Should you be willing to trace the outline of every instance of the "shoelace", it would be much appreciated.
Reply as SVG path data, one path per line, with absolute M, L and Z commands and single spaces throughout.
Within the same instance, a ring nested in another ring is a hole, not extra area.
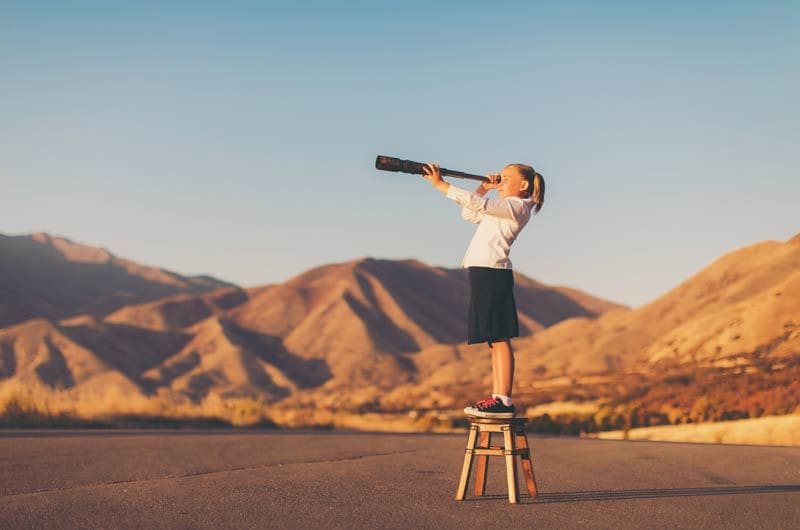
M 497 398 L 493 397 L 494 396 L 490 396 L 476 403 L 476 408 L 482 409 L 492 405 L 493 404 L 497 401 Z

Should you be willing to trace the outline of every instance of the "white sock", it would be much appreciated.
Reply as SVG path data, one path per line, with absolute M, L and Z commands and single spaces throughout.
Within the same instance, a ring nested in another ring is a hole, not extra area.
M 512 398 L 509 396 L 504 395 L 500 394 L 492 394 L 493 397 L 498 398 L 502 401 L 505 406 L 510 406 L 512 403 Z

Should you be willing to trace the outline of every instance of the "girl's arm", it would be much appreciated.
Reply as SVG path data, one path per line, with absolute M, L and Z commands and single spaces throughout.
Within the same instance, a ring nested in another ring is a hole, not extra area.
M 519 222 L 523 220 L 529 213 L 528 209 L 521 200 L 513 200 L 512 198 L 496 199 L 488 199 L 477 194 L 451 185 L 446 193 L 447 197 L 453 199 L 465 208 L 488 215 L 507 219 Z
M 423 169 L 425 173 L 422 177 L 429 181 L 433 186 L 443 194 L 447 195 L 450 187 L 449 183 L 445 182 L 442 178 L 438 163 L 430 163 L 428 164 L 423 164 Z
M 450 185 L 442 179 L 438 163 L 430 163 L 428 164 L 423 164 L 423 169 L 426 173 L 422 176 L 431 183 L 438 190 L 447 196 Z M 499 173 L 488 174 L 489 181 L 480 183 L 475 192 L 478 196 L 483 197 L 489 190 L 497 188 L 501 178 Z
M 493 180 L 489 183 L 485 182 L 481 182 L 475 190 L 474 193 L 475 193 L 482 197 L 489 191 L 496 188 L 500 180 L 500 174 L 491 174 L 487 176 Z
M 422 177 L 431 182 L 435 188 L 467 209 L 480 213 L 512 220 L 519 222 L 528 213 L 522 201 L 513 201 L 509 199 L 488 199 L 484 197 L 485 193 L 473 192 L 456 187 L 444 181 L 441 176 L 438 164 L 430 163 L 423 166 L 425 173 Z M 492 182 L 488 183 L 481 183 L 480 187 L 487 190 L 496 187 L 499 182 L 499 174 L 493 174 L 489 176 Z
M 466 207 L 462 207 L 461 214 L 462 218 L 468 221 L 476 224 L 480 222 L 484 215 L 482 212 L 470 209 Z M 493 184 L 489 184 L 490 188 L 488 188 L 484 185 L 485 183 L 481 182 L 475 190 L 474 193 L 482 198 L 491 188 L 496 186 Z

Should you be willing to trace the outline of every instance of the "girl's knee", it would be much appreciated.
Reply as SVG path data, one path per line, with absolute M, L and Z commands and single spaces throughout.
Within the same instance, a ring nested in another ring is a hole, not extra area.
M 496 346 L 500 348 L 506 348 L 511 349 L 511 338 L 499 338 L 492 341 L 489 341 L 489 345 L 493 350 Z

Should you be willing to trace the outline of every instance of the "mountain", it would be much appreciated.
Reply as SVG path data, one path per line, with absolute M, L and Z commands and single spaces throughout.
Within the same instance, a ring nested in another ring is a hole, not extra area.
M 165 331 L 185 328 L 215 315 L 222 315 L 228 310 L 238 306 L 248 300 L 249 294 L 243 289 L 235 288 L 224 288 L 214 291 L 197 295 L 181 294 L 170 296 L 151 302 L 125 306 L 106 316 L 104 320 L 110 323 L 157 331 Z
M 350 386 L 368 383 L 379 388 L 390 388 L 414 375 L 414 367 L 408 355 L 440 343 L 453 344 L 465 341 L 468 304 L 468 279 L 466 270 L 430 267 L 416 260 L 391 261 L 367 258 L 359 260 L 316 268 L 262 292 L 231 312 L 231 319 L 237 326 L 280 340 L 288 351 L 307 359 L 324 359 L 334 376 L 329 385 Z M 578 316 L 595 317 L 599 311 L 622 307 L 584 294 L 576 295 L 546 286 L 515 272 L 515 296 L 517 300 L 521 335 L 528 335 L 562 320 Z
M 115 367 L 105 361 L 93 351 L 75 341 L 46 319 L 35 319 L 0 331 L 0 379 L 13 378 L 24 383 L 42 383 L 57 388 L 68 388 L 82 394 L 101 393 L 112 386 L 127 394 L 141 394 L 141 388 Z
M 254 350 L 247 341 L 241 340 L 224 319 L 213 317 L 196 324 L 191 330 L 192 338 L 181 350 L 142 374 L 152 387 L 168 387 L 172 390 L 196 400 L 206 396 L 212 389 L 221 397 L 246 397 L 270 399 L 288 395 L 296 390 L 295 384 L 279 369 L 262 358 L 262 353 Z
M 36 233 L 31 235 L 17 236 L 0 235 L 0 328 L 39 317 L 55 320 L 77 315 L 88 314 L 101 317 L 124 306 L 153 300 L 180 293 L 201 293 L 233 285 L 208 276 L 184 276 L 117 257 L 105 249 L 85 245 L 45 233 Z
M 561 323 L 527 342 L 521 350 L 522 354 L 561 371 L 568 372 L 613 369 L 634 363 L 656 364 L 661 361 L 669 363 L 710 362 L 754 352 L 777 356 L 800 352 L 800 237 L 795 237 L 785 242 L 770 241 L 754 244 L 722 256 L 675 288 L 648 304 L 632 311 L 611 312 L 593 321 L 586 319 Z
M 212 393 L 225 397 L 246 396 L 272 401 L 292 396 L 298 403 L 341 405 L 338 391 L 345 391 L 352 402 L 415 380 L 418 368 L 412 357 L 425 348 L 463 342 L 466 335 L 465 319 L 468 306 L 468 280 L 466 270 L 431 267 L 416 260 L 395 261 L 368 258 L 316 267 L 285 282 L 245 290 L 227 287 L 208 292 L 171 294 L 155 300 L 121 306 L 111 311 L 97 310 L 56 320 L 46 312 L 36 320 L 0 330 L 0 348 L 4 361 L 2 376 L 9 380 L 20 377 L 19 368 L 34 351 L 48 351 L 49 336 L 56 336 L 72 350 L 95 360 L 85 368 L 92 375 L 114 370 L 141 393 L 172 392 L 198 400 Z M 620 306 L 565 287 L 549 287 L 515 272 L 515 287 L 522 335 L 529 335 L 568 318 L 591 318 Z M 107 264 L 111 255 L 104 250 L 70 249 L 64 253 L 75 261 Z M 75 364 L 61 363 L 59 380 L 68 388 L 75 378 Z M 49 384 L 53 377 L 41 377 L 40 381 Z M 183 282 L 187 280 L 167 275 L 168 279 Z M 98 307 L 86 301 L 79 307 Z M 35 331 L 45 326 L 47 334 Z
M 542 380 L 564 378 L 562 385 L 574 385 L 576 375 L 623 374 L 635 370 L 651 379 L 673 367 L 685 366 L 690 368 L 744 366 L 766 359 L 800 358 L 800 239 L 799 235 L 785 242 L 769 241 L 755 244 L 726 254 L 659 298 L 637 309 L 613 309 L 596 318 L 582 317 L 563 320 L 534 335 L 515 340 L 515 389 L 526 391 L 542 385 Z M 491 385 L 491 366 L 484 352 L 477 352 L 464 345 L 435 345 L 412 356 L 418 377 L 381 398 L 383 404 L 394 406 L 421 399 L 430 404 L 457 402 L 456 396 L 469 396 Z

